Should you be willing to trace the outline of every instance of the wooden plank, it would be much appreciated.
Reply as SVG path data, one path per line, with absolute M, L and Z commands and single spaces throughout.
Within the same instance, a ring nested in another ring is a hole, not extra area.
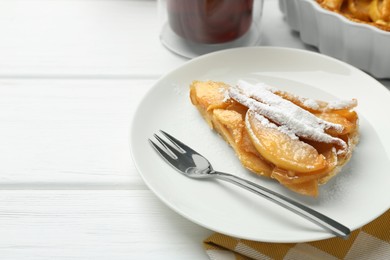
M 2 259 L 157 259 L 208 259 L 202 247 L 202 240 L 211 234 L 210 231 L 190 222 L 166 207 L 152 194 L 148 191 L 0 191 L 0 254 Z
M 140 100 L 153 84 L 155 80 L 37 80 L 0 80 L 0 153 L 1 162 L 0 167 L 0 189 L 17 189 L 22 188 L 37 189 L 77 189 L 81 188 L 100 189 L 144 189 L 145 185 L 136 170 L 130 155 L 128 139 L 132 117 Z
M 77 1 L 57 0 L 53 1 L 43 0 L 15 0 L 13 1 L 0 1 L 0 33 L 1 37 L 0 46 L 0 77 L 30 76 L 73 77 L 80 75 L 87 75 L 97 77 L 107 77 L 128 75 L 160 75 L 183 63 L 185 59 L 171 53 L 163 47 L 159 40 L 159 26 L 156 1 L 123 1 L 119 0 L 101 1 L 81 0 Z

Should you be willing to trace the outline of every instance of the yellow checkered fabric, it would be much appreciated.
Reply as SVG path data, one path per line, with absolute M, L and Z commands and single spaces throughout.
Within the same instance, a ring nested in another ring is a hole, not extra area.
M 346 240 L 338 237 L 320 241 L 301 243 L 282 243 L 278 244 L 274 243 L 257 242 L 230 237 L 222 234 L 216 233 L 207 238 L 204 242 L 204 247 L 210 259 L 215 260 L 235 259 L 239 260 L 244 259 L 279 259 L 290 260 L 294 259 L 301 260 L 317 259 L 332 260 L 342 259 L 349 260 L 369 260 L 390 259 L 390 210 L 389 210 L 374 221 L 351 233 L 350 237 Z

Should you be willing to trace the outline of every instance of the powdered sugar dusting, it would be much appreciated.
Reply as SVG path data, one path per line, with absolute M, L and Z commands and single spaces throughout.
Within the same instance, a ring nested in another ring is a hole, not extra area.
M 228 89 L 224 88 L 220 88 L 220 90 L 219 90 L 224 96 L 223 102 L 227 102 L 230 98 L 229 94 Z
M 298 138 L 293 131 L 292 131 L 285 126 L 278 126 L 275 124 L 271 122 L 265 117 L 251 110 L 249 110 L 250 113 L 254 113 L 255 119 L 262 124 L 262 125 L 267 127 L 270 128 L 276 129 L 285 134 L 289 136 L 291 139 L 295 140 L 299 139 Z
M 289 95 L 295 99 L 300 101 L 301 103 L 305 107 L 319 112 L 323 111 L 332 110 L 351 109 L 357 106 L 357 99 L 336 100 L 329 102 L 324 106 L 320 103 L 325 103 L 313 99 L 300 97 L 296 95 L 289 93 L 287 94 Z M 253 86 L 259 86 L 263 85 L 268 90 L 275 94 L 280 93 L 287 93 L 270 86 L 266 86 L 265 84 L 261 83 L 262 84 L 257 84 Z
M 331 128 L 340 132 L 343 130 L 343 126 L 325 121 L 315 116 L 309 112 L 273 93 L 272 89 L 268 86 L 264 84 L 259 84 L 253 85 L 244 81 L 239 81 L 237 86 L 229 88 L 229 96 L 233 99 L 265 118 L 274 122 L 276 127 L 278 127 L 290 135 L 292 134 L 296 136 L 303 137 L 308 139 L 326 143 L 333 143 L 339 145 L 345 150 L 347 147 L 346 143 L 341 139 L 337 138 L 325 133 L 325 130 Z M 260 122 L 268 123 L 262 117 Z
M 298 118 L 302 121 L 303 124 L 307 124 L 313 127 L 317 127 L 318 125 L 323 129 L 327 129 L 332 128 L 339 132 L 343 131 L 343 126 L 325 121 L 315 116 L 309 112 L 301 108 L 290 101 L 286 100 L 270 91 L 268 86 L 263 83 L 259 84 L 253 85 L 241 80 L 236 86 L 237 90 L 246 96 L 262 103 L 267 104 L 273 108 L 280 109 L 281 114 Z
M 310 108 L 314 110 L 319 110 L 320 108 L 320 107 L 316 100 L 311 99 L 307 98 L 303 99 L 301 99 L 302 102 L 304 106 Z
M 357 100 L 355 99 L 351 99 L 353 100 L 338 100 L 329 102 L 326 108 L 329 109 L 350 109 L 357 106 Z

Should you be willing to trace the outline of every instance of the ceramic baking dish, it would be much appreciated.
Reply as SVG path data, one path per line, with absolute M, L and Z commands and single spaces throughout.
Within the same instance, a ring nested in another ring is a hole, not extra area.
M 354 22 L 339 14 L 324 9 L 313 0 L 279 0 L 279 6 L 292 30 L 298 31 L 301 39 L 305 43 L 317 47 L 321 53 L 337 58 L 365 71 L 378 78 L 390 78 L 390 32 L 384 31 L 370 25 Z

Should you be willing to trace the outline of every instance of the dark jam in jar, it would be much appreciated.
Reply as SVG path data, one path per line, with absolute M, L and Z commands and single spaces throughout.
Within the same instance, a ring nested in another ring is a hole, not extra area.
M 252 16 L 253 0 L 167 0 L 167 8 L 169 24 L 172 29 L 175 33 L 183 38 L 194 42 L 210 44 L 225 43 L 236 39 L 245 34 L 251 26 L 252 20 Z

